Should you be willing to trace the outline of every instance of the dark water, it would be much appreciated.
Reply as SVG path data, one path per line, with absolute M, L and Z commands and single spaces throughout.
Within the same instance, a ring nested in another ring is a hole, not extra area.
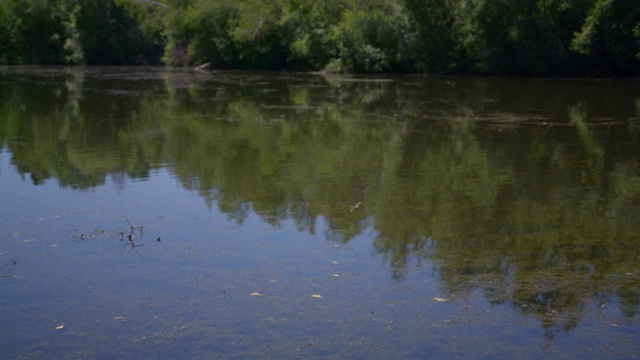
M 0 357 L 5 358 L 412 358 L 638 358 L 640 345 L 640 80 L 447 78 L 413 76 L 369 78 L 290 74 L 212 73 L 133 68 L 1 68 L 0 81 Z

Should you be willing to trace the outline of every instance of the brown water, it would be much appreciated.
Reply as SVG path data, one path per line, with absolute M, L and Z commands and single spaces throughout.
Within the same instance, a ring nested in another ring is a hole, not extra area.
M 0 290 L 1 358 L 435 358 L 635 358 L 640 355 L 640 158 L 640 80 L 460 78 L 411 76 L 391 77 L 342 77 L 281 73 L 196 72 L 146 68 L 0 68 Z

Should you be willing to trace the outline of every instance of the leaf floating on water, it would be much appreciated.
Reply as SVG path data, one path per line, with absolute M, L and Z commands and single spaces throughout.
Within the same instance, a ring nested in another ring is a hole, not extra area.
M 257 292 L 253 292 L 249 295 L 254 296 L 261 296 L 263 295 Z
M 434 297 L 432 300 L 439 302 L 445 302 L 449 301 L 449 299 L 437 297 Z
M 65 327 L 64 323 L 63 325 L 56 326 L 55 328 L 56 330 L 60 330 L 64 328 Z
M 318 294 L 315 294 L 311 295 L 311 298 L 322 298 L 322 296 Z

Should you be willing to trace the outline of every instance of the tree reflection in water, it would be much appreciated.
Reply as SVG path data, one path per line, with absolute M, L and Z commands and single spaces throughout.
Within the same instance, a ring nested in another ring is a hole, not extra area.
M 635 82 L 619 82 L 612 93 L 610 83 L 582 80 L 522 80 L 459 78 L 392 77 L 386 78 L 325 77 L 313 75 L 209 74 L 154 70 L 46 70 L 26 72 L 4 70 L 0 91 L 1 142 L 11 152 L 16 169 L 37 185 L 54 178 L 63 188 L 88 189 L 105 183 L 107 176 L 122 187 L 128 179 L 146 178 L 155 169 L 168 167 L 183 187 L 198 192 L 206 201 L 240 225 L 253 210 L 274 227 L 291 218 L 298 230 L 316 234 L 317 219 L 326 220 L 328 241 L 346 243 L 366 232 L 376 234 L 372 245 L 390 267 L 393 278 L 400 280 L 415 266 L 431 266 L 441 276 L 443 292 L 458 299 L 479 288 L 491 304 L 507 304 L 539 320 L 548 335 L 576 327 L 587 307 L 616 305 L 628 319 L 637 316 L 639 299 L 640 169 L 638 162 L 638 121 L 640 94 Z

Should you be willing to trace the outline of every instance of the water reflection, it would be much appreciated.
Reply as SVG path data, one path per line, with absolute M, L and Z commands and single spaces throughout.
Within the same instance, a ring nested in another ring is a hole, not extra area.
M 16 171 L 37 185 L 53 178 L 63 188 L 92 189 L 109 179 L 125 188 L 127 181 L 147 178 L 154 169 L 167 168 L 184 188 L 198 192 L 206 202 L 240 225 L 253 211 L 274 227 L 292 219 L 298 230 L 315 234 L 320 217 L 328 224 L 327 240 L 344 244 L 366 231 L 375 234 L 373 246 L 391 268 L 392 276 L 401 281 L 414 264 L 433 267 L 440 276 L 445 295 L 459 299 L 480 288 L 489 303 L 509 305 L 539 320 L 549 335 L 574 328 L 588 307 L 615 304 L 627 318 L 634 318 L 639 310 L 640 206 L 639 124 L 640 92 L 637 81 L 546 80 L 400 77 L 382 78 L 346 78 L 288 74 L 198 73 L 145 69 L 12 69 L 3 69 L 0 85 L 0 143 L 10 151 Z

